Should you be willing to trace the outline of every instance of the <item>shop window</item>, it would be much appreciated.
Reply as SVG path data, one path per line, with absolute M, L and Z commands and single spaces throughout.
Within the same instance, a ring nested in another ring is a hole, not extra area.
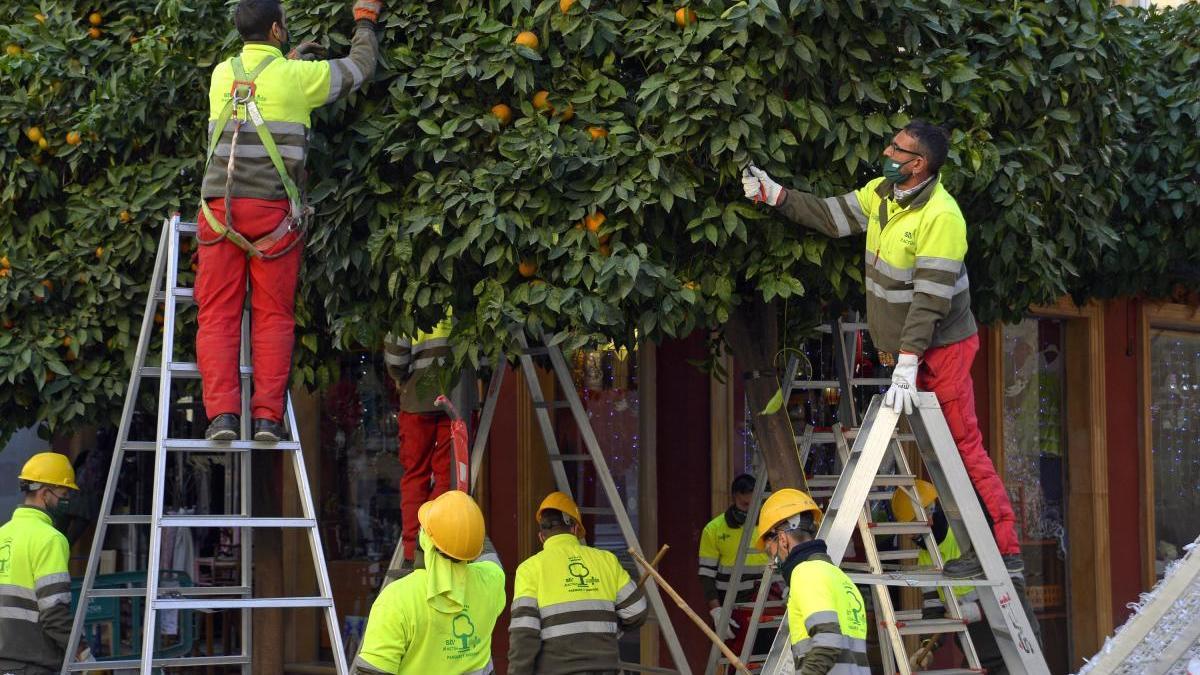
M 1152 328 L 1150 332 L 1149 359 L 1149 416 L 1153 494 L 1154 571 L 1157 579 L 1161 579 L 1167 566 L 1184 554 L 1184 547 L 1200 537 L 1200 520 L 1195 516 L 1200 510 L 1200 422 L 1200 333 Z
M 1045 653 L 1051 672 L 1067 672 L 1070 646 L 1066 489 L 1067 485 L 1065 399 L 1066 373 L 1064 347 L 1065 342 L 1064 321 L 1045 318 L 1030 318 L 1003 327 L 1003 477 L 1015 510 L 1026 570 L 1027 595 L 1040 624 Z

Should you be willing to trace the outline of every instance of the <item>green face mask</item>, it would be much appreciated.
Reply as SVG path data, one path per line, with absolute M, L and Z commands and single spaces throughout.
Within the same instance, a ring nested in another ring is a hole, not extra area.
M 68 515 L 71 503 L 71 497 L 68 492 L 68 495 L 58 499 L 55 505 L 46 509 L 47 514 L 55 521 L 60 521 Z
M 916 157 L 904 162 L 900 162 L 890 157 L 885 157 L 882 166 L 882 175 L 889 181 L 895 183 L 902 183 L 910 176 L 901 172 L 901 168 L 911 162 L 915 161 Z

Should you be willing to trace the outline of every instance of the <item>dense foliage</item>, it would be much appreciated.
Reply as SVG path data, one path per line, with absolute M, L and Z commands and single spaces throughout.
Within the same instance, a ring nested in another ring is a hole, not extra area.
M 1197 235 L 1185 225 L 1196 209 L 1196 8 L 1134 13 L 1091 0 L 988 2 L 765 0 L 692 0 L 684 11 L 658 0 L 454 0 L 436 3 L 403 1 L 387 3 L 381 69 L 369 88 L 315 115 L 309 190 L 319 214 L 309 236 L 299 315 L 298 378 L 311 385 L 329 381 L 329 358 L 340 348 L 377 344 L 383 332 L 430 324 L 453 306 L 460 342 L 491 354 L 501 348 L 505 322 L 627 341 L 634 329 L 650 340 L 724 325 L 737 305 L 783 299 L 791 318 L 811 318 L 829 301 L 854 301 L 861 296 L 861 241 L 834 242 L 805 233 L 741 198 L 738 173 L 751 160 L 787 184 L 829 195 L 850 190 L 876 175 L 878 154 L 897 126 L 920 115 L 953 128 L 954 150 L 944 175 L 971 223 L 971 272 L 978 313 L 984 321 L 1012 315 L 1069 291 L 1084 295 L 1161 289 L 1168 271 L 1196 262 Z M 205 130 L 207 70 L 238 48 L 225 1 L 0 2 L 0 121 L 0 268 L 0 432 L 43 420 L 58 428 L 111 418 L 119 409 L 160 223 L 173 210 L 193 213 Z M 292 41 L 317 39 L 342 55 L 350 26 L 348 2 L 287 1 Z

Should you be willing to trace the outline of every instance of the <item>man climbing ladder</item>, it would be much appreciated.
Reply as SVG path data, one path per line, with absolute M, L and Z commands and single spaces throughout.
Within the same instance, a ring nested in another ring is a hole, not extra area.
M 248 273 L 252 289 L 252 349 L 254 389 L 251 402 L 254 440 L 274 443 L 283 436 L 282 419 L 294 338 L 294 300 L 300 264 L 304 221 L 308 211 L 301 198 L 311 112 L 360 88 L 374 73 L 378 49 L 374 29 L 382 4 L 377 0 L 357 0 L 353 8 L 355 26 L 349 57 L 333 60 L 315 60 L 321 49 L 311 42 L 300 45 L 285 60 L 281 50 L 289 38 L 281 0 L 240 0 L 234 11 L 234 22 L 245 44 L 240 54 L 219 64 L 213 71 L 210 88 L 209 140 L 198 221 L 200 248 L 195 297 L 198 305 L 197 362 L 202 377 L 205 409 L 210 422 L 206 439 L 232 441 L 239 435 L 240 393 L 239 363 L 240 329 Z

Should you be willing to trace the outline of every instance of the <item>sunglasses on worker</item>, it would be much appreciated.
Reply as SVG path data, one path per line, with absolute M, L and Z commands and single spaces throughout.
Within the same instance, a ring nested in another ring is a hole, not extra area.
M 914 150 L 910 150 L 899 146 L 893 141 L 887 147 L 894 152 L 900 152 L 912 155 L 919 157 L 925 157 L 919 152 Z

